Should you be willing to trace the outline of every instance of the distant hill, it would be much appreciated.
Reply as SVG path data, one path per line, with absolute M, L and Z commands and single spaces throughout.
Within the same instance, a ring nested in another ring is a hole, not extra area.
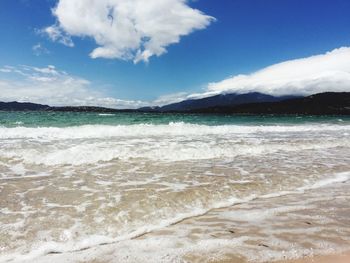
M 120 110 L 108 108 L 100 107 L 82 106 L 52 107 L 48 105 L 37 104 L 33 103 L 25 102 L 0 102 L 0 110 L 3 111 L 45 111 L 66 112 L 114 112 L 131 111 L 129 110 Z
M 26 102 L 23 103 L 14 101 L 15 102 L 0 102 L 0 110 L 5 111 L 36 111 L 45 110 L 49 108 L 49 106 L 48 105 L 44 105 Z
M 291 115 L 289 114 L 308 115 L 350 115 L 350 92 L 327 92 L 325 93 L 321 93 L 302 98 L 288 99 L 283 101 L 275 102 L 251 103 L 235 106 L 211 107 L 188 111 L 190 113 L 206 113 L 229 114 L 284 114 Z
M 276 97 L 259 93 L 219 95 L 203 99 L 195 100 L 190 100 L 168 105 L 161 107 L 148 107 L 137 109 L 121 110 L 108 108 L 87 106 L 71 107 L 52 107 L 45 105 L 31 103 L 9 102 L 0 102 L 0 110 L 5 111 L 42 111 L 65 112 L 96 112 L 105 113 L 128 112 L 142 112 L 165 113 L 193 113 L 216 114 L 273 114 L 280 115 L 284 114 L 288 115 L 292 114 L 305 115 L 350 115 L 350 92 L 327 92 L 304 97 L 298 97 L 296 98 L 292 96 Z M 220 105 L 218 106 L 210 106 L 212 105 Z
M 105 113 L 109 113 L 124 112 L 135 111 L 133 110 L 123 110 L 108 108 L 103 107 L 87 106 L 65 106 L 63 107 L 50 107 L 46 109 L 46 111 L 63 112 L 92 112 Z
M 228 106 L 233 106 L 250 103 L 273 102 L 280 101 L 292 98 L 296 98 L 298 96 L 282 96 L 278 97 L 270 95 L 260 93 L 256 92 L 250 92 L 252 93 L 240 94 L 222 94 L 204 98 L 200 99 L 191 99 L 180 102 L 167 105 L 158 108 L 154 108 L 153 111 L 169 112 L 170 111 L 189 111 L 201 109 L 206 108 Z

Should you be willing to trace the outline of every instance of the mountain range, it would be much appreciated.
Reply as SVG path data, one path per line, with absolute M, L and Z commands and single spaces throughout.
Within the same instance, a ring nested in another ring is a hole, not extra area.
M 0 110 L 5 111 L 38 111 L 73 112 L 141 112 L 164 113 L 194 113 L 217 114 L 287 114 L 310 115 L 350 115 L 350 92 L 331 92 L 321 93 L 305 97 L 295 96 L 282 96 L 278 97 L 260 93 L 254 92 L 243 94 L 223 94 L 205 98 L 185 100 L 177 103 L 170 104 L 160 107 L 145 107 L 138 109 L 128 109 L 124 110 L 99 107 L 83 106 L 77 107 L 73 106 L 67 107 L 52 107 L 45 105 L 32 103 L 10 102 L 0 102 Z
M 280 114 L 285 115 L 350 115 L 350 92 L 326 92 L 304 97 L 286 99 L 286 100 L 271 102 L 249 103 L 232 106 L 221 106 L 211 107 L 188 111 L 190 113 L 205 113 L 228 114 L 258 114 L 267 115 L 272 114 L 276 115 Z
M 190 99 L 186 100 L 176 103 L 169 104 L 161 107 L 149 107 L 141 108 L 141 110 L 149 111 L 170 112 L 174 111 L 177 112 L 183 112 L 199 110 L 207 108 L 218 107 L 228 107 L 240 105 L 248 103 L 274 102 L 281 101 L 292 98 L 301 97 L 299 96 L 278 96 L 280 97 L 254 92 L 250 93 L 242 94 L 221 94 L 213 96 L 197 99 Z
M 0 102 L 0 110 L 5 111 L 41 111 L 50 108 L 50 106 L 46 105 L 32 103 L 26 102 L 19 102 L 13 101 L 15 102 Z

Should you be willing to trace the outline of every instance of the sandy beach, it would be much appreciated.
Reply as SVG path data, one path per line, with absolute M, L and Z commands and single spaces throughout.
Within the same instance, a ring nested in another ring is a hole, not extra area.
M 93 263 L 128 262 L 188 262 L 195 263 L 199 262 L 242 263 L 254 262 L 261 263 L 271 262 L 282 263 L 349 263 L 350 234 L 349 223 L 350 214 L 348 190 L 350 186 L 350 182 L 346 182 L 301 193 L 288 194 L 284 196 L 258 199 L 226 208 L 215 209 L 201 216 L 189 218 L 170 226 L 159 229 L 127 241 L 100 246 L 77 252 L 47 255 L 38 259 L 37 262 L 89 262 Z

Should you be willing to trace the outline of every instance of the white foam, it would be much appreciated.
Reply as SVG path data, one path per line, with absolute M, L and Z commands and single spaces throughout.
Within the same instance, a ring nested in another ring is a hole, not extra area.
M 119 159 L 125 161 L 137 158 L 143 158 L 156 161 L 167 161 L 165 162 L 177 161 L 213 159 L 231 159 L 240 156 L 255 156 L 271 154 L 279 152 L 287 152 L 313 150 L 322 150 L 331 148 L 342 147 L 348 142 L 346 139 L 340 139 L 336 141 L 314 142 L 289 143 L 287 140 L 285 143 L 262 142 L 259 140 L 253 140 L 247 139 L 244 144 L 237 142 L 234 138 L 213 144 L 207 139 L 185 142 L 180 139 L 170 138 L 159 141 L 156 139 L 146 138 L 121 141 L 106 140 L 101 142 L 87 142 L 76 145 L 72 145 L 68 142 L 57 142 L 49 146 L 45 145 L 38 146 L 34 144 L 31 148 L 10 149 L 0 152 L 0 158 L 14 158 L 29 164 L 64 165 L 69 164 L 74 165 L 91 164 L 101 162 L 106 162 Z
M 286 125 L 282 126 L 278 125 L 263 126 L 243 125 L 229 125 L 213 126 L 193 124 L 178 122 L 180 123 L 170 123 L 166 125 L 140 124 L 134 125 L 118 125 L 114 126 L 102 125 L 88 125 L 62 128 L 52 127 L 40 127 L 36 128 L 20 127 L 10 128 L 0 127 L 0 139 L 43 139 L 48 140 L 71 139 L 98 138 L 118 137 L 161 136 L 181 136 L 196 135 L 194 136 L 209 135 L 247 134 L 256 133 L 284 133 L 289 132 L 293 133 L 306 132 L 313 132 L 350 131 L 350 125 L 323 124 L 295 125 Z
M 13 173 L 17 175 L 21 175 L 23 176 L 25 174 L 26 170 L 23 164 L 21 163 L 13 165 L 10 168 Z
M 350 138 L 344 134 L 350 133 L 350 125 L 320 124 L 274 126 L 232 125 L 213 126 L 183 123 L 171 123 L 167 125 L 157 125 L 147 124 L 110 126 L 98 125 L 89 125 L 61 128 L 50 127 L 28 128 L 24 127 L 6 128 L 0 128 L 0 145 L 4 150 L 0 152 L 0 159 L 5 158 L 16 159 L 22 162 L 29 163 L 50 165 L 69 164 L 77 165 L 111 161 L 115 159 L 127 160 L 131 158 L 144 158 L 159 161 L 174 161 L 233 158 L 240 155 L 249 156 L 269 154 L 279 152 L 314 150 L 319 150 L 344 146 L 350 143 Z M 14 147 L 14 145 L 21 145 L 21 147 Z
M 253 210 L 249 210 L 229 211 L 221 212 L 220 215 L 221 217 L 236 221 L 254 221 L 256 222 L 274 218 L 277 215 L 281 213 L 285 213 L 298 210 L 303 210 L 307 208 L 306 206 L 293 206 L 289 207 L 287 206 L 285 207 L 271 208 L 269 209 L 267 208 L 262 211 L 261 209 Z M 276 193 L 275 197 L 283 195 L 283 193 L 279 194 Z
M 338 173 L 333 176 L 329 177 L 330 178 L 323 179 L 309 186 L 304 186 L 298 189 L 299 190 L 307 190 L 320 188 L 337 183 L 342 183 L 346 182 L 350 180 L 350 172 L 341 172 L 343 173 Z
M 111 244 L 131 239 L 156 230 L 158 230 L 181 221 L 185 219 L 202 215 L 213 209 L 231 206 L 238 203 L 246 202 L 255 198 L 255 196 L 250 196 L 244 199 L 231 198 L 225 201 L 218 202 L 209 208 L 191 208 L 192 212 L 180 213 L 170 218 L 159 221 L 156 225 L 150 222 L 150 224 L 139 228 L 127 234 L 113 238 L 105 236 L 95 235 L 91 235 L 82 240 L 78 241 L 69 240 L 63 243 L 50 241 L 43 244 L 36 244 L 30 252 L 26 254 L 17 253 L 0 255 L 0 262 L 5 262 L 9 261 L 20 262 L 32 261 L 36 258 L 52 253 L 60 253 L 75 252 L 103 244 Z
M 41 172 L 39 173 L 38 173 L 34 175 L 27 175 L 23 174 L 22 176 L 13 176 L 3 175 L 3 177 L 0 177 L 0 181 L 3 180 L 3 181 L 10 180 L 19 180 L 25 178 L 29 179 L 30 178 L 34 179 L 35 178 L 39 178 L 50 177 L 51 175 L 49 173 L 45 172 Z
M 115 116 L 115 114 L 105 113 L 101 113 L 97 115 L 101 116 Z

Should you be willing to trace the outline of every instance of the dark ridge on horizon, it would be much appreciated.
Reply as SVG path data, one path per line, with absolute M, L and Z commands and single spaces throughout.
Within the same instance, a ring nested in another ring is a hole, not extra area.
M 62 112 L 87 112 L 108 113 L 129 112 L 152 113 L 160 113 L 207 114 L 229 114 L 276 115 L 350 115 L 350 92 L 326 92 L 312 95 L 305 97 L 290 96 L 276 97 L 269 95 L 258 93 L 236 94 L 217 95 L 212 97 L 196 100 L 192 100 L 166 105 L 162 107 L 146 107 L 138 109 L 115 109 L 102 107 L 86 106 L 74 106 L 52 107 L 45 105 L 26 102 L 0 102 L 0 111 L 39 111 Z M 216 106 L 204 106 L 213 104 Z M 198 105 L 204 105 L 201 109 Z
M 45 105 L 27 102 L 21 102 L 13 101 L 11 102 L 0 102 L 0 110 L 5 111 L 43 111 L 51 107 L 49 105 Z
M 350 115 L 350 92 L 326 92 L 324 93 L 320 93 L 300 98 L 288 99 L 283 101 L 273 102 L 251 103 L 236 106 L 220 107 L 212 107 L 203 109 L 188 111 L 188 113 L 234 114 L 270 115 Z
M 130 112 L 137 111 L 133 109 L 116 109 L 103 107 L 93 106 L 63 106 L 61 107 L 50 107 L 45 111 L 60 112 L 93 112 L 104 113 Z
M 248 92 L 250 93 L 239 94 L 235 93 L 227 94 L 221 94 L 203 98 L 199 99 L 191 99 L 183 101 L 176 103 L 169 104 L 159 108 L 160 111 L 188 111 L 221 106 L 221 107 L 228 106 L 235 106 L 250 103 L 273 102 L 282 101 L 288 99 L 295 98 L 299 98 L 303 96 L 295 96 L 291 95 L 287 96 L 277 96 L 269 95 L 257 92 Z

